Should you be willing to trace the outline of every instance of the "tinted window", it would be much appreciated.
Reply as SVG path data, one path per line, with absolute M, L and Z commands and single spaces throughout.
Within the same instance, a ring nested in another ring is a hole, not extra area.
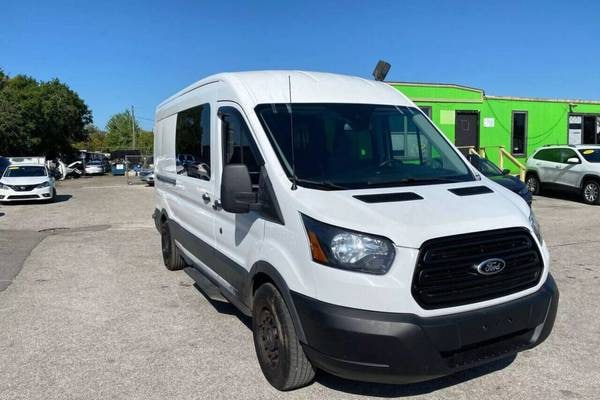
M 248 127 L 239 111 L 231 107 L 224 107 L 219 110 L 222 119 L 223 149 L 224 164 L 244 164 L 247 166 L 251 179 L 253 185 L 258 185 L 261 167 L 263 163 L 262 159 Z
M 176 135 L 176 149 L 177 159 L 183 168 L 178 168 L 178 173 L 200 179 L 209 180 L 211 168 L 210 151 L 210 108 L 209 104 L 205 104 L 188 109 L 177 114 Z
M 540 150 L 534 157 L 534 159 L 553 162 L 560 162 L 561 157 L 560 154 L 560 149 L 543 149 L 545 150 Z
M 527 112 L 513 112 L 512 125 L 512 153 L 518 155 L 524 155 L 526 151 L 527 116 Z
M 267 135 L 289 177 L 292 176 L 291 160 L 295 160 L 295 171 L 301 185 L 317 187 L 358 188 L 411 185 L 473 180 L 472 176 L 464 163 L 443 137 L 419 110 L 409 107 L 367 104 L 306 103 L 298 104 L 264 104 L 256 107 L 256 111 Z M 291 124 L 293 124 L 293 152 L 292 149 Z

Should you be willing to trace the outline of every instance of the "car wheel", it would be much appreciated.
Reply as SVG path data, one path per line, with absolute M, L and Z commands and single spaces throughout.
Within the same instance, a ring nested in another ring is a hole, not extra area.
M 169 226 L 166 220 L 161 226 L 160 232 L 161 234 L 161 244 L 163 260 L 164 264 L 168 270 L 172 271 L 184 269 L 185 263 L 179 252 L 179 250 L 171 236 Z
M 589 180 L 584 183 L 582 191 L 582 198 L 586 204 L 600 204 L 600 185 L 597 181 L 593 180 Z
M 540 194 L 541 190 L 541 184 L 537 176 L 533 174 L 527 176 L 526 181 L 525 183 L 529 190 L 533 195 L 537 195 Z
M 277 389 L 284 391 L 298 388 L 309 384 L 315 376 L 315 371 L 298 340 L 290 313 L 281 295 L 275 286 L 270 283 L 261 285 L 254 296 L 252 315 L 252 328 L 256 352 L 262 372 L 270 384 Z

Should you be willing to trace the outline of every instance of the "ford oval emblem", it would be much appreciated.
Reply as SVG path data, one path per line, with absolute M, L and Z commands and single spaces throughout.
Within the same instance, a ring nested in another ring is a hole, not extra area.
M 501 272 L 505 268 L 506 264 L 504 260 L 497 258 L 494 258 L 485 260 L 476 266 L 477 272 L 482 275 L 494 275 Z

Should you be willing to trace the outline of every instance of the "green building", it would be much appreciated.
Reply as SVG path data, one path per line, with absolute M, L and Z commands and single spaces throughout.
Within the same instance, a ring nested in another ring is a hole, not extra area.
M 449 84 L 387 82 L 402 92 L 419 106 L 448 137 L 457 146 L 465 151 L 472 149 L 486 155 L 489 159 L 515 173 L 519 172 L 518 162 L 523 164 L 529 154 L 539 147 L 550 144 L 600 144 L 600 101 L 507 97 L 486 95 L 483 90 L 459 85 Z

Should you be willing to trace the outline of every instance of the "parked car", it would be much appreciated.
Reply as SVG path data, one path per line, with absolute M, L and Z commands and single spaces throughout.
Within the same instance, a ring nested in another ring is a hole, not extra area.
M 0 202 L 8 202 L 28 200 L 53 202 L 56 197 L 55 179 L 49 172 L 46 166 L 35 164 L 23 164 L 14 165 L 8 166 L 0 178 Z
M 155 224 L 160 233 L 163 261 L 168 270 L 185 269 L 193 279 L 209 279 L 233 305 L 252 318 L 253 339 L 259 364 L 267 380 L 277 389 L 288 390 L 311 383 L 317 368 L 350 379 L 394 383 L 409 383 L 440 377 L 531 349 L 545 340 L 553 329 L 559 294 L 549 270 L 550 256 L 531 208 L 515 194 L 487 184 L 451 143 L 410 99 L 385 83 L 334 74 L 291 71 L 263 71 L 213 75 L 190 86 L 158 106 L 155 117 Z M 176 154 L 193 154 L 197 162 L 210 165 L 210 180 L 177 174 Z
M 9 159 L 4 157 L 0 156 L 0 175 L 1 177 L 5 170 L 9 165 L 10 165 L 10 163 Z
M 588 145 L 579 145 L 575 146 L 563 145 L 561 146 L 548 146 L 537 149 L 527 160 L 527 167 L 526 182 L 532 194 L 538 194 L 545 189 L 552 189 L 578 193 L 586 204 L 600 204 L 600 146 Z
M 530 207 L 532 202 L 532 195 L 526 184 L 516 177 L 511 175 L 509 169 L 502 170 L 488 159 L 482 158 L 474 154 L 469 154 L 467 157 L 473 166 L 485 176 L 495 182 L 518 194 Z
M 154 184 L 154 169 L 152 168 L 148 168 L 146 169 L 142 169 L 139 174 L 140 178 L 141 181 L 146 182 L 149 186 L 153 186 Z
M 93 160 L 95 161 L 90 161 L 85 164 L 85 173 L 88 175 L 101 175 L 105 173 L 105 167 L 101 161 L 99 161 Z

